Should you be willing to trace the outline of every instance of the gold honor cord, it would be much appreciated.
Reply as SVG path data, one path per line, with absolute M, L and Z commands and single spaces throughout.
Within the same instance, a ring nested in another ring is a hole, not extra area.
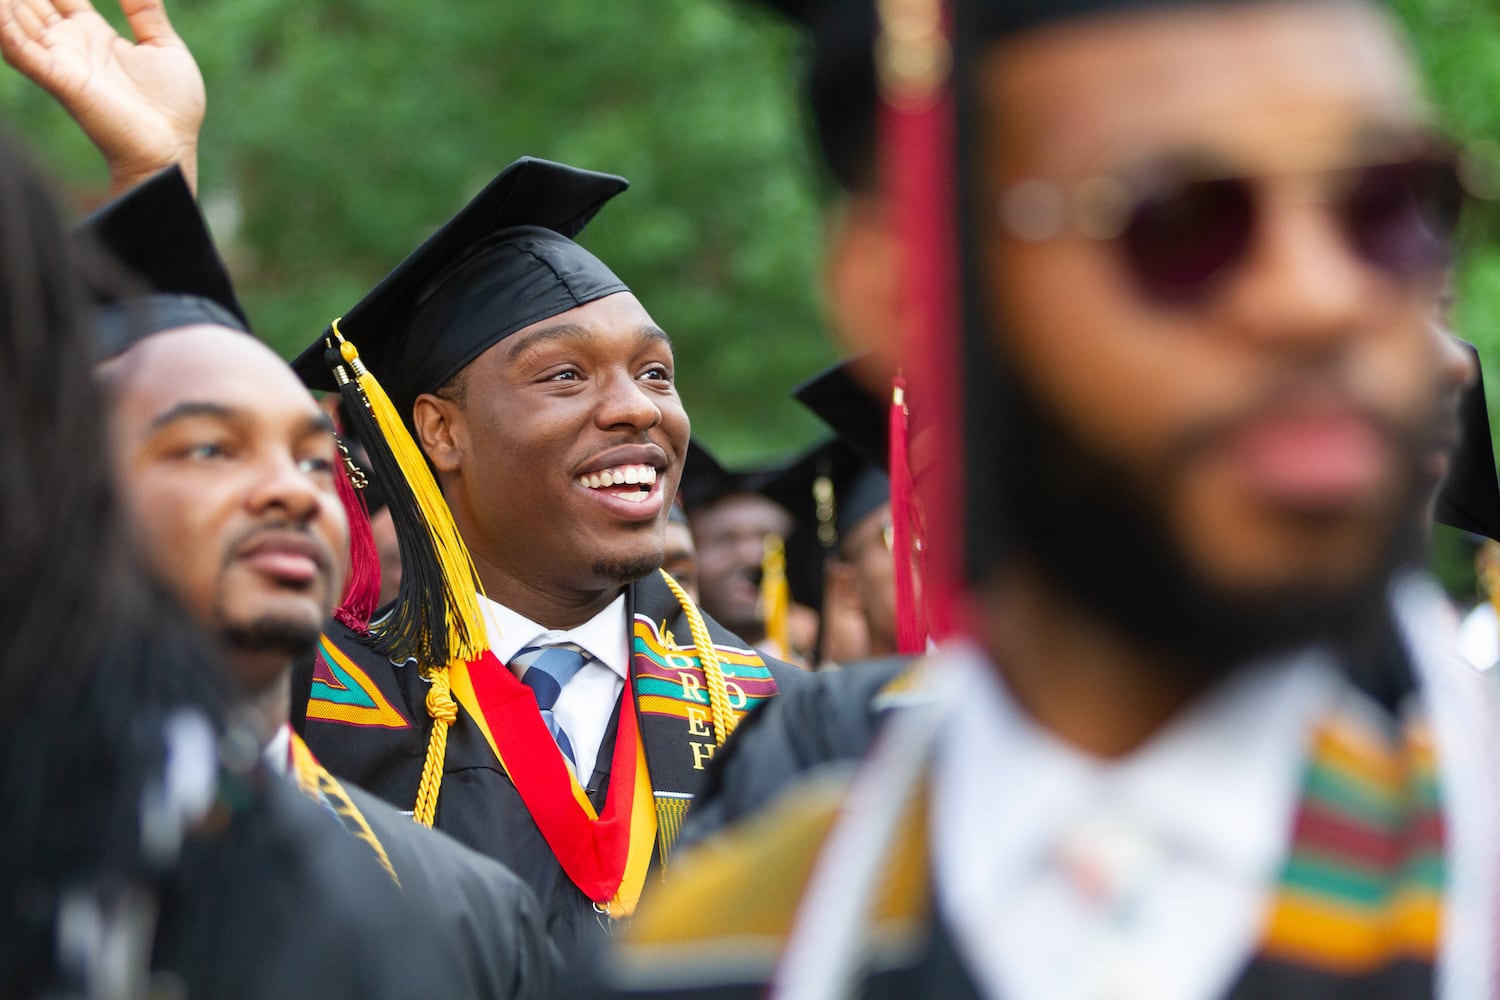
M 692 600 L 676 581 L 664 570 L 658 570 L 682 608 L 689 625 L 690 633 L 699 658 L 710 700 L 711 721 L 714 729 L 716 746 L 721 746 L 737 725 L 737 718 L 730 705 L 730 697 L 714 644 L 701 614 Z

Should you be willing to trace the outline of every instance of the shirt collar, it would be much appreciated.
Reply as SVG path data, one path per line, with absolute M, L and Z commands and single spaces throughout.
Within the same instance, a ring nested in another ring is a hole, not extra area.
M 287 777 L 291 770 L 290 761 L 292 731 L 289 723 L 283 723 L 276 731 L 263 749 L 262 758 L 268 769 L 282 777 Z
M 1155 830 L 1162 841 L 1236 877 L 1261 883 L 1273 877 L 1284 855 L 1286 835 L 1296 803 L 1309 732 L 1317 718 L 1332 707 L 1342 686 L 1330 657 L 1312 651 L 1250 668 L 1218 685 L 1139 749 L 1119 761 L 1102 761 L 1066 745 L 1037 725 L 1013 700 L 994 669 L 976 648 L 960 646 L 944 658 L 949 725 L 939 748 L 933 804 L 935 835 L 943 843 L 958 829 L 983 830 L 987 847 L 981 852 L 989 869 L 966 882 L 1001 895 L 1051 857 L 1064 830 L 1104 804 L 1104 817 L 1128 817 Z M 994 794 L 981 794 L 974 781 L 979 773 Z
M 550 630 L 518 613 L 485 597 L 481 597 L 481 606 L 484 616 L 491 650 L 502 663 L 509 663 L 521 649 L 539 639 L 548 642 L 574 642 L 621 678 L 627 678 L 630 659 L 630 642 L 626 610 L 626 596 L 623 590 L 617 598 L 587 622 L 570 630 Z

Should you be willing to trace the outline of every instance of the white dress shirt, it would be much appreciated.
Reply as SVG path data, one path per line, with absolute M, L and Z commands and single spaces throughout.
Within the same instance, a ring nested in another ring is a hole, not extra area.
M 491 650 L 506 665 L 526 646 L 571 641 L 587 652 L 591 658 L 563 688 L 552 710 L 556 721 L 567 734 L 573 749 L 580 782 L 587 786 L 595 770 L 600 747 L 627 679 L 630 660 L 630 643 L 624 592 L 618 598 L 586 623 L 568 631 L 550 630 L 513 611 L 486 598 L 480 599 Z
M 282 723 L 262 750 L 262 760 L 270 771 L 284 778 L 289 776 L 291 771 L 291 749 L 292 729 L 289 723 Z
M 1191 707 L 1138 750 L 1119 760 L 1096 759 L 1056 740 L 1027 717 L 977 651 L 961 647 L 944 658 L 956 693 L 935 751 L 931 812 L 938 902 L 983 993 L 1011 1000 L 1110 1000 L 1133 997 L 1184 1000 L 1223 996 L 1258 944 L 1269 896 L 1285 856 L 1311 726 L 1337 699 L 1342 683 L 1326 658 L 1311 653 L 1243 673 Z

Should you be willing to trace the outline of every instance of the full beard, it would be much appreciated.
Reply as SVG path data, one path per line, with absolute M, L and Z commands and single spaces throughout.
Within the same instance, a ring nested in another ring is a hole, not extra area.
M 985 426 L 996 428 L 996 439 L 970 467 L 967 496 L 993 498 L 987 509 L 969 511 L 970 573 L 988 574 L 998 566 L 1021 565 L 1036 571 L 1056 593 L 1152 656 L 1178 682 L 1204 687 L 1250 661 L 1314 643 L 1328 643 L 1341 651 L 1366 650 L 1391 635 L 1387 591 L 1394 573 L 1420 559 L 1425 537 L 1420 527 L 1422 442 L 1416 432 L 1397 442 L 1410 490 L 1376 546 L 1370 570 L 1343 584 L 1310 583 L 1255 589 L 1223 586 L 1193 563 L 1174 532 L 1166 502 L 1122 461 L 1082 441 L 1017 378 L 997 375 L 997 391 L 978 403 Z
M 268 617 L 247 622 L 224 622 L 219 632 L 227 649 L 232 653 L 275 654 L 290 657 L 304 656 L 316 645 L 320 632 L 318 626 Z

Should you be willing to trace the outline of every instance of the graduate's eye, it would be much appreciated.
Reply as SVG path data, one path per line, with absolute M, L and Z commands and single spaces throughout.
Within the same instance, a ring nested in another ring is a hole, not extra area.
M 554 373 L 547 377 L 546 381 L 551 382 L 574 381 L 580 380 L 581 374 L 575 369 L 570 368 Z
M 653 364 L 641 373 L 640 379 L 651 381 L 671 382 L 673 378 L 672 370 L 667 366 L 663 364 Z
M 302 459 L 298 464 L 299 470 L 308 475 L 320 474 L 331 474 L 335 465 L 331 459 L 321 456 L 311 456 Z
M 228 453 L 226 448 L 218 442 L 200 442 L 187 447 L 182 452 L 183 456 L 189 459 L 197 461 L 205 461 L 225 457 Z

